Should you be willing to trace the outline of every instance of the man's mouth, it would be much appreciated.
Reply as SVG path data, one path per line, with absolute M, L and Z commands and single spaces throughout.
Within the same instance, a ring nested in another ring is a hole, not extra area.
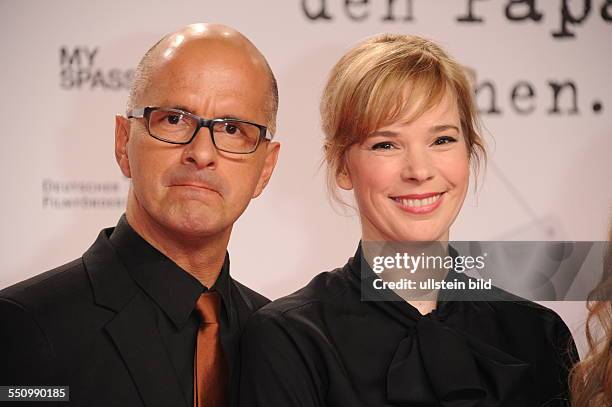
M 203 192 L 205 191 L 208 192 L 212 192 L 220 195 L 219 191 L 210 186 L 209 185 L 195 182 L 182 182 L 171 185 L 171 186 L 178 187 L 183 187 L 192 188 L 195 190 L 199 190 Z

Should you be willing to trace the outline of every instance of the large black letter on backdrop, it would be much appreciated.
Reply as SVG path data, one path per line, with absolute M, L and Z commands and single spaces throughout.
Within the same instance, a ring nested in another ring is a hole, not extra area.
M 604 20 L 608 22 L 612 21 L 612 10 L 609 9 L 612 5 L 612 0 L 607 0 L 602 6 L 601 11 L 601 15 Z
M 535 9 L 535 0 L 511 0 L 507 5 L 505 9 L 505 14 L 508 19 L 512 21 L 522 21 L 520 20 L 530 19 L 534 21 L 540 21 L 543 15 Z M 521 4 L 528 6 L 528 12 L 522 15 L 511 14 L 511 10 L 516 7 L 515 6 Z
M 522 100 L 531 100 L 535 96 L 535 92 L 532 86 L 529 82 L 525 81 L 521 81 L 516 84 L 513 88 L 511 96 L 511 100 L 514 110 L 518 113 L 523 115 L 532 113 L 536 109 L 533 103 L 528 106 L 521 107 L 517 104 Z
M 573 37 L 576 35 L 572 32 L 570 32 L 567 26 L 567 23 L 576 24 L 582 24 L 587 17 L 590 13 L 591 7 L 591 0 L 583 0 L 583 11 L 582 16 L 578 17 L 574 16 L 569 8 L 568 4 L 568 0 L 562 0 L 561 19 L 561 26 L 560 31 L 552 33 L 553 37 L 558 38 L 562 38 Z
M 320 4 L 320 9 L 318 14 L 310 12 L 306 4 L 308 0 L 302 0 L 302 7 L 303 11 L 307 18 L 311 20 L 323 19 L 326 20 L 330 20 L 333 18 L 327 14 L 326 5 L 326 0 L 317 0 Z
M 548 111 L 549 114 L 557 114 L 561 113 L 559 106 L 559 95 L 562 89 L 566 87 L 570 87 L 573 92 L 572 99 L 573 103 L 573 107 L 567 111 L 570 114 L 578 114 L 579 112 L 577 104 L 577 90 L 575 84 L 571 81 L 568 80 L 563 83 L 548 81 L 548 83 L 551 87 L 553 91 L 553 106 Z
M 484 21 L 482 17 L 475 17 L 473 13 L 473 4 L 475 0 L 468 0 L 467 5 L 468 3 L 468 14 L 464 16 L 457 17 L 456 21 L 461 22 L 470 22 L 474 23 L 476 22 L 480 23 Z
M 477 102 L 478 100 L 478 96 L 483 88 L 488 87 L 491 95 L 490 100 L 490 104 L 488 109 L 481 108 L 479 104 L 478 107 L 479 113 L 486 114 L 501 114 L 501 111 L 497 108 L 496 103 L 496 91 L 495 87 L 493 83 L 489 81 L 485 81 L 477 85 L 474 90 Z
M 387 16 L 383 17 L 382 21 L 396 21 L 395 16 L 393 6 L 396 0 L 388 0 L 388 9 Z M 413 4 L 412 0 L 405 0 L 406 4 L 406 13 L 402 21 L 413 21 L 413 14 L 412 12 L 413 8 Z
M 356 21 L 360 21 L 366 19 L 369 15 L 367 8 L 362 14 L 358 15 L 354 14 L 351 9 L 354 6 L 368 6 L 368 0 L 345 0 L 345 11 L 347 15 L 351 20 Z

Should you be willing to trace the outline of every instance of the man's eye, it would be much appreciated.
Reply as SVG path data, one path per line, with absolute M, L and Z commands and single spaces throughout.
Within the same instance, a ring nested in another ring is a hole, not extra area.
M 239 131 L 238 130 L 237 126 L 236 126 L 232 124 L 226 124 L 225 127 L 225 132 L 229 134 L 234 134 Z
M 453 137 L 447 136 L 440 136 L 442 137 L 438 137 L 434 142 L 433 145 L 441 145 L 448 144 L 452 143 L 457 142 L 457 139 Z
M 394 147 L 393 143 L 389 142 L 380 142 L 375 144 L 370 148 L 373 150 L 389 150 L 394 148 Z
M 170 124 L 175 125 L 179 123 L 181 121 L 182 115 L 174 114 L 168 114 L 170 115 L 166 116 L 166 121 Z
M 237 137 L 242 137 L 248 134 L 248 132 L 245 132 L 244 125 L 243 125 L 239 123 L 224 123 L 222 128 L 221 130 L 224 134 Z

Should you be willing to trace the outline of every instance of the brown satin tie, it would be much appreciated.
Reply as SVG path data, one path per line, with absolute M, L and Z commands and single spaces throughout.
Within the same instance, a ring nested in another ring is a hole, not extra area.
M 201 322 L 197 335 L 196 348 L 194 359 L 194 407 L 226 407 L 227 367 L 220 342 L 219 331 L 219 321 L 220 299 L 218 293 L 213 291 L 208 291 L 201 295 L 196 304 L 196 309 L 200 316 Z

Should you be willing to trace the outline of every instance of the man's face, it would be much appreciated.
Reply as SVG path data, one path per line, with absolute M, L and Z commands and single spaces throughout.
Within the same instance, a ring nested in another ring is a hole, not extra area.
M 207 128 L 202 127 L 189 145 L 174 145 L 152 138 L 148 133 L 144 119 L 127 119 L 119 117 L 117 121 L 116 142 L 117 158 L 123 173 L 132 179 L 128 209 L 128 219 L 133 226 L 157 229 L 163 233 L 179 234 L 188 239 L 224 235 L 228 236 L 233 224 L 245 209 L 251 199 L 259 195 L 267 183 L 276 161 L 279 144 L 262 141 L 253 154 L 235 154 L 217 151 Z M 195 41 L 169 53 L 162 53 L 160 59 L 169 54 L 170 59 L 155 69 L 138 107 L 153 106 L 180 109 L 205 118 L 218 118 L 233 117 L 265 125 L 267 117 L 265 110 L 269 80 L 264 70 L 253 65 L 251 57 L 242 50 L 217 41 L 207 40 L 205 45 Z

